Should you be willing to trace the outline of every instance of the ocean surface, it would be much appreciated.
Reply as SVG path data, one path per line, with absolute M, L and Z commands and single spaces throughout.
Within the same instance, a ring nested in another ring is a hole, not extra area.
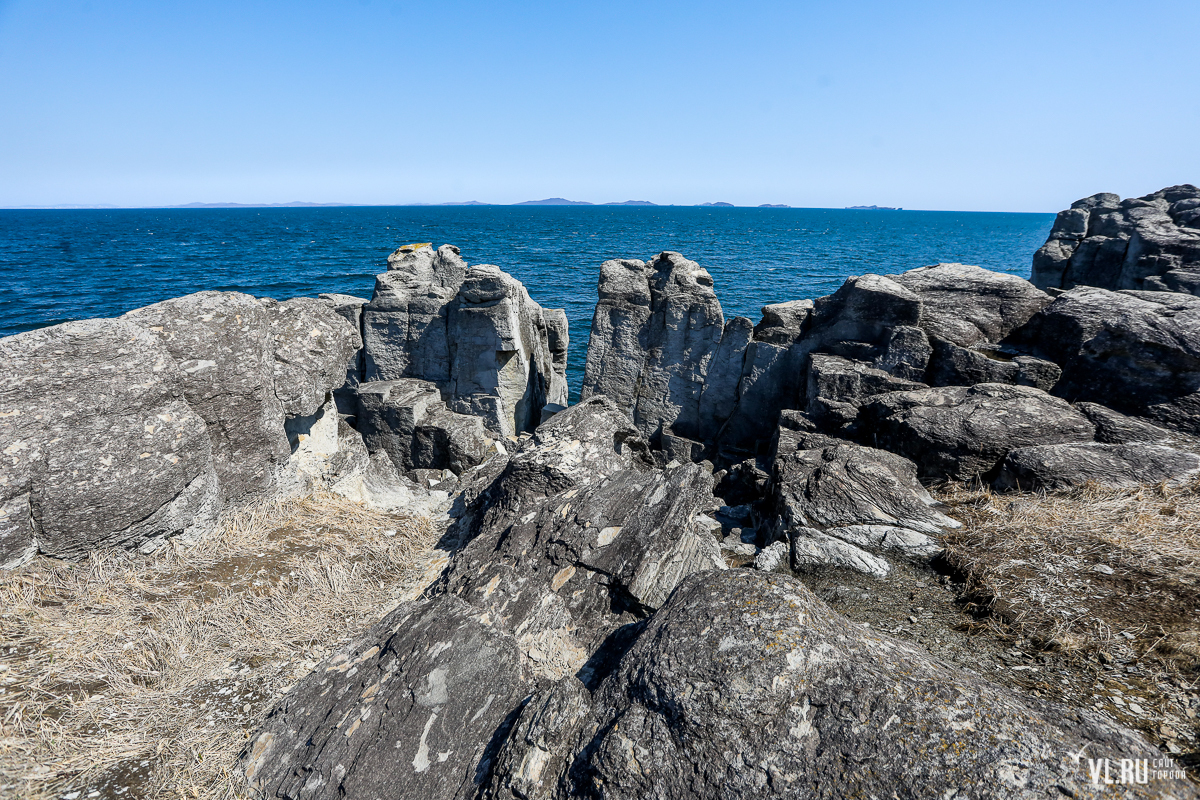
M 1028 277 L 1034 252 L 1047 239 L 1054 214 L 677 207 L 488 207 L 380 207 L 130 210 L 0 210 L 0 337 L 74 319 L 115 316 L 131 309 L 200 290 L 235 290 L 279 299 L 334 291 L 370 298 L 376 274 L 386 270 L 386 256 L 402 243 L 456 244 L 469 264 L 492 263 L 519 278 L 540 305 L 567 309 L 571 340 L 569 375 L 574 400 L 581 380 L 600 264 L 608 258 L 648 258 L 663 250 L 679 251 L 711 272 L 726 318 L 739 314 L 758 322 L 762 305 L 832 293 L 849 275 L 889 274 L 939 262 L 961 262 Z

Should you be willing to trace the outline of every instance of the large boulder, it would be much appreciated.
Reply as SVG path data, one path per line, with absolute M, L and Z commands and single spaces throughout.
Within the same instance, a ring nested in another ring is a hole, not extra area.
M 397 469 L 406 472 L 421 469 L 448 469 L 457 474 L 481 463 L 491 450 L 493 442 L 480 417 L 452 412 L 442 400 L 437 386 L 430 382 L 410 379 L 391 381 L 371 381 L 360 384 L 357 390 L 356 425 L 369 453 L 385 452 Z
M 1123 413 L 1148 417 L 1165 426 L 1193 435 L 1200 434 L 1200 297 L 1166 292 L 1115 291 L 1081 286 L 1063 294 L 1008 338 L 1011 343 L 1062 366 L 1063 375 L 1053 392 L 1071 401 L 1096 401 Z
M 920 325 L 929 335 L 965 348 L 984 343 L 996 343 L 1026 322 L 1036 313 L 1051 302 L 1051 297 L 1020 277 L 963 264 L 943 263 L 911 270 L 889 278 L 914 293 L 920 298 L 922 308 Z
M 463 549 L 454 555 L 434 591 L 452 593 L 490 611 L 499 626 L 514 633 L 523 648 L 547 675 L 557 678 L 578 672 L 613 631 L 654 611 L 684 577 L 696 571 L 725 568 L 717 540 L 699 518 L 713 503 L 711 475 L 693 463 L 668 471 L 624 469 L 601 481 L 592 481 L 530 505 L 527 477 L 519 453 L 493 486 L 487 501 L 498 511 L 482 515 L 477 532 Z M 517 505 L 524 513 L 513 521 L 508 518 Z
M 1088 758 L 1164 760 L 1165 756 L 1134 733 L 1095 714 L 1026 698 L 991 684 L 968 671 L 944 666 L 916 647 L 845 621 L 793 578 L 744 570 L 699 573 L 687 579 L 652 619 L 590 699 L 590 712 L 583 716 L 586 698 L 564 686 L 553 703 L 548 692 L 538 693 L 517 718 L 499 764 L 570 766 L 564 775 L 540 770 L 539 794 L 508 794 L 523 797 L 688 798 L 743 797 L 773 798 L 952 797 L 969 787 L 972 798 L 1085 796 L 1089 766 L 1074 755 L 1086 751 Z M 1194 785 L 1179 779 L 1105 786 L 1105 794 L 1117 797 L 1197 797 Z M 528 773 L 493 777 L 492 787 L 519 786 Z M 577 753 L 572 760 L 559 755 L 563 749 Z M 566 710 L 578 721 L 565 725 Z
M 163 340 L 150 332 L 125 320 L 88 320 L 67 323 L 0 339 L 0 358 L 5 368 L 0 378 L 0 566 L 15 567 L 39 551 L 60 558 L 79 559 L 101 546 L 154 548 L 166 537 L 182 533 L 200 534 L 213 525 L 220 506 L 220 493 L 206 424 L 185 399 L 190 375 L 182 371 Z
M 1035 387 L 1044 391 L 1051 391 L 1062 375 L 1062 369 L 1053 362 L 1027 355 L 1014 355 L 983 345 L 979 349 L 963 347 L 934 336 L 932 340 L 932 352 L 925 378 L 931 386 L 969 386 L 981 383 L 1002 383 Z
M 263 797 L 309 800 L 386 797 L 395 800 L 452 800 L 471 797 L 490 774 L 489 764 L 510 723 L 508 718 L 537 686 L 530 662 L 510 635 L 496 628 L 488 614 L 451 595 L 442 597 L 400 605 L 373 628 L 324 662 L 284 697 L 243 752 L 243 768 L 251 786 Z
M 1084 415 L 1061 399 L 1031 387 L 996 384 L 981 384 L 971 387 L 944 387 L 880 395 L 860 410 L 859 431 L 868 443 L 915 461 L 922 478 L 968 480 L 990 473 L 1011 449 L 1036 445 L 1092 441 L 1096 429 Z
M 857 416 L 859 407 L 870 398 L 880 394 L 897 391 L 908 391 L 925 388 L 925 384 L 896 377 L 867 363 L 849 360 L 835 355 L 814 353 L 810 357 L 808 373 L 806 413 L 822 427 L 836 430 L 853 422 Z
M 359 335 L 359 349 L 354 352 L 346 366 L 345 378 L 341 386 L 334 390 L 334 396 L 339 413 L 350 415 L 355 414 L 355 403 L 354 394 L 359 383 L 364 379 L 365 357 L 362 345 L 362 309 L 369 301 L 365 298 L 342 294 L 323 293 L 317 297 L 350 324 Z
M 1069 289 L 1083 285 L 1115 290 L 1155 290 L 1200 294 L 1200 189 L 1189 184 L 1167 188 L 1143 197 L 1121 200 L 1116 194 L 1102 193 L 1073 203 L 1070 209 L 1059 213 L 1046 243 L 1033 258 L 1032 281 L 1039 287 Z
M 1003 461 L 994 485 L 1000 490 L 1017 489 L 1026 491 L 1067 489 L 1090 483 L 1117 488 L 1131 488 L 1141 485 L 1164 483 L 1179 484 L 1200 473 L 1200 456 L 1162 445 L 1143 443 L 1117 444 L 1081 443 L 1073 444 L 1043 445 L 1016 449 L 1009 452 Z
M 581 398 L 605 393 L 630 413 L 639 430 L 655 447 L 660 446 L 664 432 L 689 439 L 711 441 L 719 431 L 710 427 L 725 420 L 714 418 L 711 410 L 728 405 L 727 399 L 709 392 L 705 430 L 701 430 L 701 401 L 710 367 L 720 347 L 726 324 L 709 272 L 675 252 L 663 252 L 646 265 L 639 261 L 610 261 L 603 264 Z M 720 390 L 731 395 L 737 386 L 731 370 L 724 367 Z M 722 363 L 740 362 L 741 354 L 726 347 L 720 358 Z M 730 335 L 745 342 L 744 331 L 734 328 Z
M 347 365 L 352 363 L 362 344 L 358 327 L 323 300 L 302 297 L 279 302 L 267 299 L 261 301 L 266 310 L 273 350 L 274 391 L 288 417 L 312 416 L 325 402 L 330 391 L 341 386 L 346 380 Z
M 285 410 L 275 390 L 276 343 L 272 336 L 269 312 L 259 300 L 243 293 L 207 291 L 161 302 L 129 312 L 121 318 L 153 333 L 180 366 L 184 399 L 206 424 L 211 441 L 213 461 L 226 502 L 262 495 L 276 488 L 279 468 L 288 460 L 291 450 L 284 428 Z M 283 395 L 301 406 L 305 399 L 302 392 L 292 399 L 286 387 Z
M 549 331 L 540 306 L 531 300 L 523 285 L 496 266 L 476 265 L 467 272 L 449 312 L 448 329 L 450 364 L 449 380 L 445 387 L 454 411 L 481 416 L 490 429 L 506 436 L 532 430 L 541 422 L 541 410 L 548 403 L 552 387 L 559 392 L 556 404 L 565 404 L 565 381 L 554 381 L 557 367 L 549 343 Z M 565 332 L 565 319 L 556 319 L 556 337 L 560 351 L 564 345 L 559 334 Z
M 374 296 L 362 309 L 365 381 L 416 379 L 435 383 L 453 411 L 481 416 L 496 435 L 510 436 L 533 429 L 541 420 L 544 407 L 565 405 L 567 396 L 565 373 L 568 338 L 565 314 L 560 310 L 545 311 L 531 299 L 523 285 L 494 265 L 467 266 L 457 248 L 446 244 L 434 251 L 429 243 L 403 246 L 389 257 L 388 272 L 377 276 Z
M 775 537 L 791 539 L 791 565 L 798 570 L 828 565 L 845 567 L 883 578 L 891 570 L 886 558 L 872 554 L 889 550 L 908 557 L 926 558 L 941 551 L 935 536 L 944 530 L 956 528 L 961 524 L 936 510 L 936 503 L 918 480 L 915 463 L 891 453 L 781 426 L 777 433 L 771 481 L 771 501 L 776 517 Z
M 373 297 L 362 309 L 365 380 L 391 380 L 403 378 L 417 378 L 443 384 L 450 380 L 450 352 L 447 331 L 448 311 L 469 268 L 456 247 L 444 244 L 435 251 L 427 244 L 403 246 L 388 257 L 388 272 L 377 276 Z

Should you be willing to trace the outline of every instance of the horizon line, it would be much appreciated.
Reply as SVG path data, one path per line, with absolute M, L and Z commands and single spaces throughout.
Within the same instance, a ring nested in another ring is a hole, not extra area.
M 1054 214 L 1054 211 L 1011 211 L 913 208 L 868 205 L 837 207 L 811 206 L 795 206 L 780 204 L 739 205 L 722 202 L 683 204 L 660 204 L 647 201 L 633 201 L 594 203 L 587 201 L 562 201 L 561 197 L 548 200 L 500 203 L 474 201 L 456 202 L 347 203 L 323 203 L 296 201 L 284 203 L 246 203 L 224 202 L 215 203 L 155 204 L 141 206 L 106 204 L 71 204 L 0 206 L 2 211 L 31 210 L 48 211 L 91 210 L 203 210 L 340 208 L 493 207 L 585 207 L 596 208 L 615 207 L 638 208 L 703 208 L 720 209 L 724 208 L 782 210 L 812 210 L 910 211 L 952 213 L 989 213 Z

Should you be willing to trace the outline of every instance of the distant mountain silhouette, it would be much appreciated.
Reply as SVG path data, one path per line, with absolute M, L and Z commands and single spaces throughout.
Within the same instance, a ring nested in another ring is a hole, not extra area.
M 649 201 L 639 200 L 628 200 L 630 201 L 604 203 L 603 205 L 616 206 L 616 205 L 627 206 L 657 206 L 658 204 Z
M 791 206 L 784 204 L 762 204 L 757 207 L 762 208 L 791 208 Z
M 705 207 L 735 207 L 733 204 L 725 202 L 716 202 L 712 203 L 702 203 L 698 206 Z
M 902 208 L 878 206 L 874 205 L 862 205 L 858 206 L 854 206 L 846 207 L 847 210 L 903 210 Z
M 477 206 L 492 205 L 490 204 L 472 200 L 473 201 L 447 202 L 441 203 L 442 206 Z
M 595 205 L 586 201 L 574 201 L 561 198 L 548 198 L 548 199 L 532 201 L 526 201 L 514 204 L 519 206 L 534 205 L 554 205 L 558 206 L 569 205 Z
M 282 208 L 309 207 L 338 207 L 351 205 L 343 203 L 317 203 L 294 201 L 286 203 L 264 203 L 260 204 L 230 203 L 207 203 L 195 202 L 181 205 L 165 206 L 165 208 Z

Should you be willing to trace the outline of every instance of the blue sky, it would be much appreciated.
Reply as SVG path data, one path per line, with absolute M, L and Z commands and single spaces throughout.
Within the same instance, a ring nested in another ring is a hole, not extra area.
M 504 203 L 553 196 L 597 201 L 777 203 L 821 207 L 874 204 L 933 209 L 1053 211 L 1096 191 L 1143 194 L 1173 183 L 1200 182 L 1200 89 L 1194 72 L 1200 4 L 1196 2 L 695 2 L 502 2 L 354 0 L 347 2 L 132 2 L 125 0 L 0 0 L 0 206 L 105 203 L 134 206 L 198 201 L 403 203 L 475 200 Z

